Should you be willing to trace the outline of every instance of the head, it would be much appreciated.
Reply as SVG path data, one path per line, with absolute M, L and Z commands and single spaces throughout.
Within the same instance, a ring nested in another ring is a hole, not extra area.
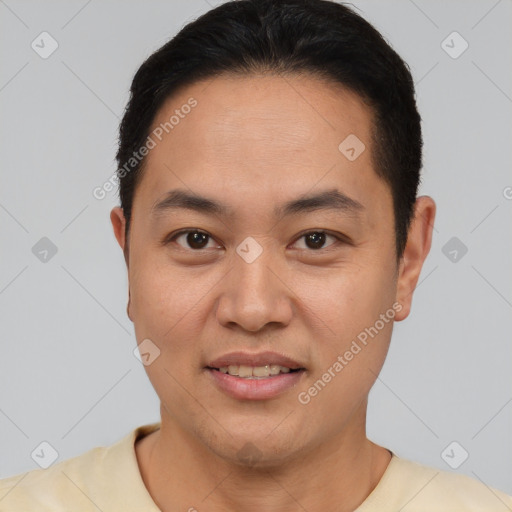
M 160 355 L 145 369 L 162 402 L 162 418 L 225 459 L 241 462 L 241 449 L 249 442 L 258 447 L 262 465 L 283 462 L 317 447 L 326 439 L 362 428 L 368 393 L 383 365 L 391 337 L 393 322 L 406 319 L 421 267 L 429 251 L 435 207 L 431 198 L 416 198 L 421 166 L 422 137 L 411 75 L 406 65 L 372 26 L 347 7 L 325 0 L 238 0 L 221 5 L 184 27 L 181 32 L 146 60 L 133 78 L 130 99 L 121 124 L 118 157 L 121 206 L 113 209 L 111 219 L 128 267 L 130 294 L 128 313 L 134 324 L 138 344 L 147 338 Z M 279 393 L 254 397 L 223 389 L 214 368 L 254 355 L 254 366 L 265 366 L 265 356 L 299 369 Z

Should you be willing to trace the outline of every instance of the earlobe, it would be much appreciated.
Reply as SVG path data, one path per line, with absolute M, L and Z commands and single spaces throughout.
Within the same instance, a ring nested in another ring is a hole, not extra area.
M 408 238 L 404 253 L 400 261 L 397 285 L 397 301 L 401 304 L 402 308 L 395 316 L 396 321 L 404 320 L 410 314 L 413 293 L 416 287 L 423 264 L 430 250 L 436 210 L 435 202 L 428 196 L 421 196 L 416 200 L 415 207 L 415 214 L 409 230 Z

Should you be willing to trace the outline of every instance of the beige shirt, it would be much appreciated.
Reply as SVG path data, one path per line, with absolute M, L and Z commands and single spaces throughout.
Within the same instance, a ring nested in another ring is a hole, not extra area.
M 39 469 L 5 479 L 0 480 L 0 512 L 160 512 L 144 485 L 138 466 L 135 449 L 135 441 L 159 428 L 159 422 L 137 428 L 118 442 L 108 447 L 97 447 L 81 455 L 55 464 L 46 469 Z M 378 485 L 355 512 L 466 512 L 470 511 L 501 512 L 512 512 L 512 497 L 469 477 L 427 467 L 401 458 L 394 454 Z

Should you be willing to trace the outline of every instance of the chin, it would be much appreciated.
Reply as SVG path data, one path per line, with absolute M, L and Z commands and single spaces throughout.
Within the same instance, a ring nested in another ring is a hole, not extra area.
M 281 466 L 293 460 L 298 454 L 299 449 L 296 437 L 292 436 L 288 433 L 282 432 L 280 436 L 276 435 L 269 436 L 269 432 L 273 429 L 269 428 L 268 430 L 251 433 L 246 430 L 243 432 L 233 433 L 232 437 L 225 433 L 214 440 L 209 439 L 209 448 L 219 457 L 232 464 L 249 469 L 267 469 Z

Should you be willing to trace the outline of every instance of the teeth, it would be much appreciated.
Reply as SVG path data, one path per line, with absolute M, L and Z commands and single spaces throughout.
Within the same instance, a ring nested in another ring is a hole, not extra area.
M 247 377 L 251 377 L 253 372 L 252 371 L 252 367 L 243 365 L 240 365 L 238 368 L 238 373 L 235 375 L 237 375 L 244 378 Z
M 280 373 L 280 371 L 281 367 L 278 365 L 270 365 L 270 375 L 276 375 Z
M 219 367 L 220 372 L 234 376 L 238 376 L 242 378 L 264 378 L 277 375 L 280 373 L 290 373 L 290 368 L 274 364 L 270 365 L 267 365 L 255 367 L 244 365 L 232 365 L 225 367 Z
M 251 372 L 253 376 L 258 377 L 268 377 L 270 374 L 270 368 L 269 364 L 264 366 L 251 368 L 252 372 Z

